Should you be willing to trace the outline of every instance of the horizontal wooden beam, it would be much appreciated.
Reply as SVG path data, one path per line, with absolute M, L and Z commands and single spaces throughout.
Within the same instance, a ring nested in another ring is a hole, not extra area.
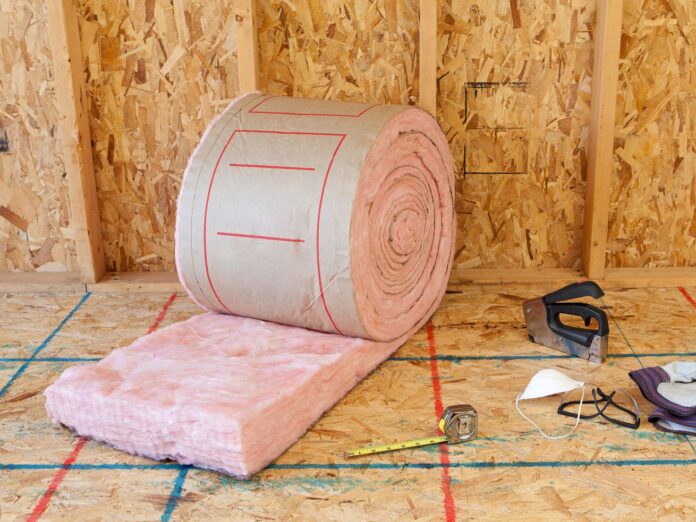
M 459 290 L 465 286 L 473 284 L 525 284 L 540 283 L 558 286 L 585 279 L 583 275 L 579 270 L 562 268 L 538 269 L 459 269 L 455 267 L 452 272 L 447 290 Z
M 186 292 L 178 280 L 177 273 L 173 272 L 142 272 L 108 273 L 97 283 L 86 284 L 80 283 L 80 273 L 0 272 L 0 292 L 81 292 L 86 290 L 98 293 L 125 292 Z M 462 291 L 469 285 L 487 285 L 526 284 L 551 288 L 559 287 L 574 282 L 588 279 L 579 270 L 563 268 L 537 269 L 459 269 L 455 268 L 452 273 L 447 291 Z M 686 267 L 668 268 L 608 268 L 604 279 L 594 279 L 604 288 L 679 287 L 696 287 L 696 267 Z
M 460 291 L 468 285 L 477 284 L 532 284 L 548 286 L 549 288 L 558 287 L 577 281 L 588 280 L 587 276 L 578 270 L 561 268 L 539 269 L 459 269 L 455 268 L 452 273 L 448 287 L 448 291 Z M 654 268 L 606 268 L 605 277 L 593 279 L 603 288 L 627 288 L 696 286 L 696 267 L 658 267 Z
M 76 272 L 0 272 L 0 293 L 17 293 L 30 292 L 34 293 L 43 292 L 84 292 L 85 286 L 80 280 L 80 274 Z
M 172 271 L 170 272 L 136 272 L 114 273 L 107 273 L 99 282 L 86 285 L 88 291 L 96 292 L 185 292 L 183 285 L 179 282 L 177 273 Z
M 696 287 L 696 267 L 660 267 L 658 268 L 607 268 L 603 281 L 605 282 L 604 286 L 611 288 L 667 287 Z
M 0 293 L 72 292 L 81 292 L 89 291 L 98 293 L 121 292 L 186 292 L 178 279 L 177 272 L 141 272 L 107 273 L 96 283 L 81 283 L 81 274 L 77 272 L 0 272 Z

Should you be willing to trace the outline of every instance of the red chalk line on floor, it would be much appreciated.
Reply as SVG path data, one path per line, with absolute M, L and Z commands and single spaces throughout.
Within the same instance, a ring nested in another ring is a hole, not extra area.
M 176 292 L 169 296 L 169 298 L 160 311 L 158 315 L 153 323 L 150 327 L 147 333 L 149 334 L 154 332 L 158 328 L 165 317 L 170 307 L 176 298 L 177 296 Z
M 690 304 L 696 308 L 696 300 L 687 292 L 685 288 L 681 287 L 678 287 L 679 290 L 685 298 Z
M 449 460 L 448 444 L 444 443 L 440 445 L 440 462 L 442 466 L 441 473 L 441 488 L 444 496 L 443 500 L 446 522 L 454 522 L 456 519 L 456 514 L 454 501 L 450 485 L 451 480 L 449 472 L 450 458 Z M 437 351 L 434 331 L 432 323 L 429 321 L 426 326 L 429 345 L 429 350 L 434 401 L 434 405 L 436 417 L 438 424 L 443 412 L 443 407 L 441 395 L 441 389 L 437 359 Z
M 27 518 L 27 522 L 34 522 L 38 520 L 48 507 L 53 496 L 62 482 L 67 473 L 75 462 L 81 451 L 88 440 L 84 437 L 79 437 L 73 449 L 63 463 L 61 469 L 56 473 L 48 487 L 31 513 Z M 150 327 L 147 333 L 149 334 L 153 332 L 158 328 L 165 317 L 168 310 L 178 295 L 174 292 L 164 305 L 153 323 Z
M 56 491 L 70 468 L 77 458 L 81 450 L 87 442 L 87 438 L 80 437 L 72 451 L 64 461 L 61 469 L 56 473 L 51 482 L 32 512 L 27 519 L 27 522 L 33 522 L 39 519 L 48 506 L 53 495 Z

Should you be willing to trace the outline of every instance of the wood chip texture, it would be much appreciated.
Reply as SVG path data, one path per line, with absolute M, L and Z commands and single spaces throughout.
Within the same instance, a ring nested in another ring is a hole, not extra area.
M 450 141 L 457 168 L 459 236 L 455 263 L 464 268 L 504 267 L 579 267 L 584 192 L 585 154 L 590 112 L 592 57 L 591 31 L 595 20 L 595 2 L 591 0 L 538 0 L 513 2 L 463 1 L 441 2 L 439 17 L 439 52 L 441 61 L 439 71 L 438 117 Z
M 609 225 L 608 265 L 612 267 L 676 266 L 696 266 L 696 89 L 696 1 L 625 0 L 624 7 L 615 137 L 614 171 L 612 177 Z
M 456 160 L 458 229 L 456 264 L 458 268 L 579 268 L 580 262 L 596 7 L 594 0 L 451 0 L 438 3 L 438 119 L 446 133 Z M 237 43 L 233 0 L 78 0 L 78 15 L 89 100 L 90 124 L 107 269 L 113 272 L 174 270 L 175 204 L 185 164 L 208 123 L 238 94 Z M 624 0 L 614 165 L 612 180 L 607 262 L 610 267 L 696 266 L 696 36 L 696 3 L 667 0 Z M 418 99 L 418 0 L 257 0 L 260 88 L 273 94 L 355 101 L 416 104 Z M 11 153 L 0 155 L 0 270 L 74 270 L 76 263 L 69 225 L 68 196 L 56 134 L 57 110 L 44 4 L 37 0 L 0 3 L 0 135 L 7 129 Z
M 176 198 L 185 166 L 194 147 L 208 124 L 238 92 L 237 69 L 237 45 L 232 4 L 223 0 L 161 0 L 135 1 L 85 0 L 79 4 L 79 20 L 87 80 L 87 89 L 91 100 L 90 115 L 94 159 L 108 271 L 174 270 L 174 235 Z
M 73 271 L 76 267 L 75 246 L 69 226 L 69 201 L 61 150 L 57 141 L 58 105 L 54 90 L 54 76 L 52 58 L 46 29 L 47 23 L 46 7 L 42 0 L 0 1 L 0 139 L 8 138 L 9 152 L 0 154 L 0 271 Z

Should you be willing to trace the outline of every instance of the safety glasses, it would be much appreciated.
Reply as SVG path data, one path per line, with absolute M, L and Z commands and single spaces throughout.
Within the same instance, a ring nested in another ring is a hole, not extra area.
M 597 385 L 591 385 L 592 401 L 583 401 L 583 396 L 577 397 L 583 390 L 572 390 L 563 395 L 557 413 L 569 417 L 589 420 L 600 416 L 611 423 L 628 428 L 637 429 L 640 425 L 640 412 L 636 401 L 628 391 L 621 389 L 615 390 L 607 395 Z

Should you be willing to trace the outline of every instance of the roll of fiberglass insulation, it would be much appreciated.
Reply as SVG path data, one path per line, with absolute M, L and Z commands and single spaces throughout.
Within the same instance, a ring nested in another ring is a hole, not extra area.
M 237 99 L 209 128 L 190 161 L 179 197 L 176 247 L 179 276 L 193 298 L 205 309 L 351 336 L 383 341 L 397 339 L 422 324 L 438 304 L 446 284 L 452 257 L 454 228 L 452 163 L 446 139 L 431 115 L 413 107 L 286 98 L 254 94 Z
M 111 354 L 97 364 L 70 368 L 46 391 L 48 412 L 58 421 L 77 431 L 129 452 L 218 470 L 246 478 L 276 458 L 348 391 L 428 320 L 443 296 L 452 263 L 455 229 L 453 167 L 447 141 L 435 120 L 426 112 L 414 107 L 285 98 L 254 93 L 238 98 L 211 123 L 191 158 L 183 179 L 177 210 L 176 255 L 179 277 L 191 297 L 208 312 L 159 330 Z

